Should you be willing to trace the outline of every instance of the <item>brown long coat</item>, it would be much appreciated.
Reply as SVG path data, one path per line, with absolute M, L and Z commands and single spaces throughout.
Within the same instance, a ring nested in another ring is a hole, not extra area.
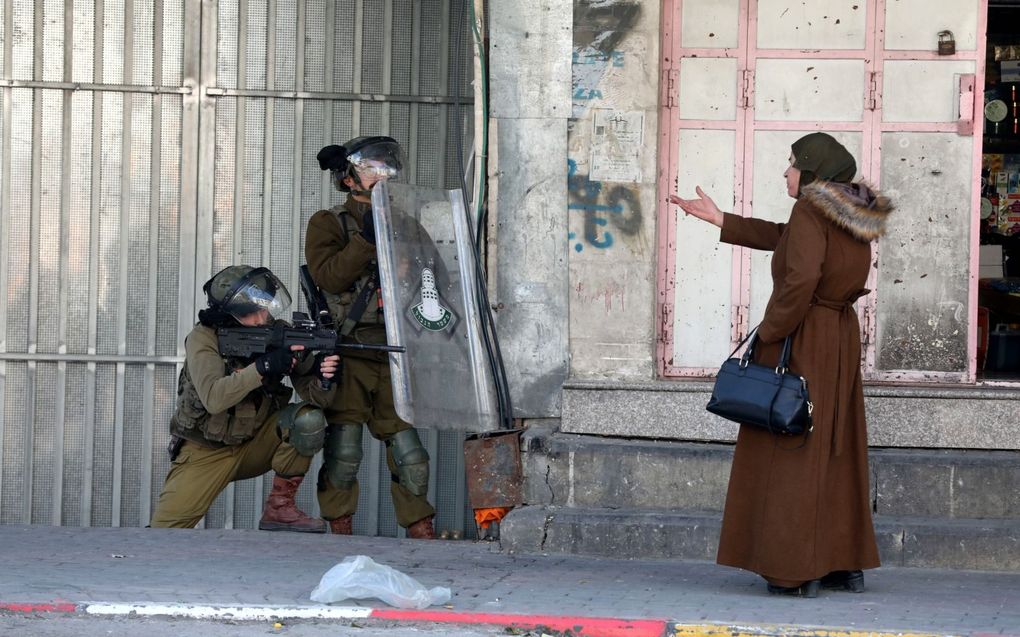
M 717 560 L 721 564 L 751 570 L 782 586 L 795 586 L 833 571 L 873 568 L 879 565 L 870 507 L 866 427 L 860 365 L 859 323 L 852 304 L 862 293 L 870 269 L 870 240 L 880 235 L 891 206 L 864 186 L 820 182 L 805 187 L 786 225 L 726 214 L 720 240 L 756 249 L 773 250 L 772 271 L 774 288 L 759 330 L 758 361 L 771 366 L 777 362 L 783 339 L 792 334 L 791 370 L 805 377 L 813 405 L 813 432 L 806 438 L 778 437 L 749 425 L 741 425 L 734 455 Z

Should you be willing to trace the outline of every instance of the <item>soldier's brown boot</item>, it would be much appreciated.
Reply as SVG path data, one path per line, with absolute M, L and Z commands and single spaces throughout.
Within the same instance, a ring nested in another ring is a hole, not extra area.
M 268 496 L 262 517 L 259 523 L 259 529 L 270 531 L 285 531 L 315 533 L 325 533 L 326 525 L 323 520 L 310 517 L 296 507 L 295 496 L 297 491 L 303 480 L 303 476 L 285 478 L 278 475 L 274 475 L 271 492 Z
M 406 530 L 406 534 L 408 538 L 417 539 L 435 539 L 435 534 L 433 526 L 433 516 L 428 516 L 408 526 Z
M 341 535 L 353 535 L 352 513 L 328 521 L 330 532 L 330 534 Z

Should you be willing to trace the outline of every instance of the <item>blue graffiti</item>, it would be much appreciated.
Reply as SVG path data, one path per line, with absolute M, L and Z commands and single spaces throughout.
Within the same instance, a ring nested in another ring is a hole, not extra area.
M 593 65 L 611 62 L 613 67 L 620 68 L 625 67 L 625 55 L 624 51 L 610 51 L 606 52 L 596 51 L 588 50 L 583 53 L 576 51 L 572 51 L 572 65 Z
M 623 185 L 617 185 L 604 191 L 602 182 L 589 180 L 588 175 L 578 175 L 576 160 L 568 159 L 568 210 L 579 210 L 585 215 L 584 226 L 584 242 L 596 248 L 603 249 L 611 247 L 614 243 L 614 235 L 607 229 L 611 221 L 614 228 L 628 235 L 636 234 L 641 227 L 641 208 L 637 196 Z M 583 251 L 583 243 L 579 242 L 574 245 L 575 252 Z M 575 240 L 576 234 L 572 232 L 568 234 L 568 240 Z M 610 213 L 609 217 L 601 216 L 597 213 Z
M 624 51 L 613 50 L 603 51 L 590 45 L 582 47 L 576 47 L 572 54 L 572 116 L 576 118 L 581 116 L 590 106 L 593 101 L 605 99 L 601 84 L 603 78 L 610 68 L 623 68 L 625 64 Z
M 603 231 L 603 235 L 601 239 L 597 237 L 595 231 L 587 232 L 587 219 L 586 221 L 586 238 L 593 247 L 603 249 L 607 248 L 613 245 L 614 240 L 612 234 L 607 231 Z M 608 224 L 608 220 L 604 218 L 591 216 L 590 218 L 593 224 L 604 227 Z

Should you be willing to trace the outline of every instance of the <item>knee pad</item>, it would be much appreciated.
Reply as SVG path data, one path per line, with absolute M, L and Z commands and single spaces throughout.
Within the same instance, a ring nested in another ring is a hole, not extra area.
M 307 402 L 300 402 L 290 404 L 281 411 L 277 420 L 277 424 L 280 429 L 288 431 L 287 440 L 302 457 L 313 457 L 324 445 L 327 424 L 323 411 Z
M 429 477 L 429 456 L 420 439 L 415 429 L 410 428 L 397 433 L 390 439 L 389 446 L 395 463 L 397 467 L 397 479 L 400 485 L 416 496 L 421 496 L 427 493 Z
M 323 473 L 331 485 L 339 489 L 346 490 L 351 489 L 357 480 L 357 475 L 363 455 L 362 444 L 362 437 L 363 429 L 362 424 L 342 423 L 330 428 L 327 432 L 324 453 Z

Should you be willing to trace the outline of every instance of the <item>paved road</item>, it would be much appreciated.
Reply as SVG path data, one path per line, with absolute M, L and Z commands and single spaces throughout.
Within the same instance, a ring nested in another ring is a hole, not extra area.
M 867 593 L 824 592 L 816 600 L 767 596 L 763 581 L 753 574 L 708 563 L 665 560 L 615 560 L 556 555 L 514 555 L 501 551 L 498 544 L 461 541 L 424 541 L 275 533 L 241 530 L 88 529 L 39 526 L 0 526 L 0 604 L 70 603 L 80 610 L 93 603 L 154 605 L 161 604 L 298 608 L 314 613 L 333 608 L 310 602 L 309 595 L 325 571 L 348 555 L 364 554 L 407 574 L 428 587 L 447 586 L 454 592 L 450 604 L 424 619 L 457 622 L 477 621 L 482 614 L 493 614 L 496 623 L 506 623 L 506 614 L 534 618 L 605 618 L 623 620 L 672 620 L 685 624 L 770 625 L 862 631 L 897 631 L 965 635 L 980 633 L 1020 635 L 1020 574 L 895 568 L 884 568 L 866 573 Z M 388 618 L 412 619 L 376 600 L 348 601 L 340 606 Z

